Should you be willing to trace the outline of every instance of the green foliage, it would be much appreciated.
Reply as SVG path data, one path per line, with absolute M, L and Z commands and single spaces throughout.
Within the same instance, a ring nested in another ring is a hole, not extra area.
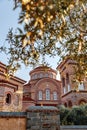
M 87 104 L 83 106 L 75 106 L 71 109 L 67 108 L 60 108 L 60 119 L 61 125 L 87 125 Z
M 0 50 L 3 50 L 9 57 L 9 63 L 10 69 L 14 69 L 14 68 L 18 69 L 17 66 L 20 66 L 22 61 L 25 65 L 34 65 L 41 61 L 43 65 L 45 63 L 47 64 L 45 60 L 44 60 L 47 55 L 51 56 L 59 56 L 61 60 L 65 58 L 66 57 L 68 57 L 77 61 L 78 69 L 76 68 L 75 67 L 76 71 L 77 76 L 76 76 L 78 80 L 83 80 L 79 77 L 82 75 L 86 76 L 87 74 L 87 60 L 84 59 L 87 59 L 87 1 L 83 0 L 75 0 L 77 1 L 71 0 L 13 0 L 14 2 L 14 9 L 20 8 L 21 10 L 20 12 L 18 22 L 20 26 L 21 23 L 21 28 L 18 27 L 16 33 L 11 28 L 9 31 L 7 37 L 7 44 L 4 50 L 1 46 Z

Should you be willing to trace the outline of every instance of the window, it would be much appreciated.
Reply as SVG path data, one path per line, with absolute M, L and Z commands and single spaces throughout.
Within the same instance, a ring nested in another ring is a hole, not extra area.
M 70 74 L 66 73 L 66 84 L 69 84 L 69 75 Z
M 67 107 L 67 103 L 65 101 L 64 106 Z
M 42 91 L 39 91 L 39 100 L 42 100 Z
M 46 100 L 50 100 L 50 90 L 48 89 L 46 89 Z
M 70 107 L 72 107 L 72 102 L 70 101 L 68 101 L 68 107 L 72 108 Z
M 66 73 L 66 82 L 68 89 L 68 91 L 70 91 L 70 87 L 69 80 L 69 75 L 70 74 Z
M 70 85 L 68 83 L 68 91 L 70 91 Z
M 64 87 L 64 95 L 66 92 L 66 87 Z
M 53 92 L 53 99 L 56 100 L 57 100 L 57 92 Z
M 40 78 L 44 77 L 43 76 L 42 72 L 41 74 L 40 72 Z
M 7 94 L 6 97 L 6 103 L 9 104 L 11 103 L 11 94 Z
M 48 74 L 46 72 L 45 77 L 48 77 Z
M 34 78 L 37 79 L 37 74 L 36 75 L 35 73 Z
M 65 78 L 63 76 L 62 81 L 62 86 L 65 87 Z
M 80 100 L 79 105 L 85 105 L 86 103 L 87 102 L 83 99 L 84 100 Z
M 33 76 L 32 74 L 31 79 L 34 79 L 34 75 Z
M 79 83 L 78 88 L 80 90 L 84 90 L 84 86 L 83 82 L 81 83 Z

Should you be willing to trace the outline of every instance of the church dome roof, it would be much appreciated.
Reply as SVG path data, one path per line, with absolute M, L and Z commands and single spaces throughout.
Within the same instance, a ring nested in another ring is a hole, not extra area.
M 35 69 L 30 72 L 30 76 L 31 74 L 31 73 L 43 71 L 46 72 L 52 72 L 56 74 L 57 74 L 57 71 L 51 68 L 52 67 L 44 66 L 39 66 L 35 68 Z
M 56 78 L 57 73 L 58 72 L 50 67 L 46 66 L 39 66 L 37 67 L 30 72 L 30 75 L 31 79 L 36 79 L 49 77 L 52 78 Z

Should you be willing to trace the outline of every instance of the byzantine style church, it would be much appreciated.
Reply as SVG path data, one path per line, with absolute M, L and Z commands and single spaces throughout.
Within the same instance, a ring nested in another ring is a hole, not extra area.
M 53 106 L 57 107 L 61 105 L 63 105 L 66 107 L 71 107 L 75 105 L 79 105 L 87 103 L 87 77 L 85 77 L 83 81 L 80 83 L 77 86 L 76 82 L 73 82 L 74 76 L 74 66 L 76 65 L 75 62 L 69 59 L 66 59 L 57 66 L 57 69 L 60 73 L 61 81 L 57 80 L 57 71 L 49 67 L 45 66 L 39 66 L 34 69 L 29 73 L 30 75 L 30 79 L 27 83 L 26 81 L 15 76 L 11 76 L 8 80 L 5 75 L 6 73 L 6 65 L 0 62 L 0 111 L 26 111 L 26 109 L 30 106 L 42 106 L 40 105 L 47 106 Z M 76 86 L 78 87 L 78 91 L 74 88 L 76 88 Z

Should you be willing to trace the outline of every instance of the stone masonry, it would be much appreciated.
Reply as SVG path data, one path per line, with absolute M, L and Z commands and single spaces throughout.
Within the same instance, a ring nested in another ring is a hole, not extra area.
M 52 106 L 46 107 L 48 106 L 31 106 L 31 108 L 30 106 L 28 110 L 27 108 L 27 124 L 26 128 L 27 126 L 26 130 L 60 130 L 60 123 L 59 112 L 57 108 L 55 107 L 50 107 Z

